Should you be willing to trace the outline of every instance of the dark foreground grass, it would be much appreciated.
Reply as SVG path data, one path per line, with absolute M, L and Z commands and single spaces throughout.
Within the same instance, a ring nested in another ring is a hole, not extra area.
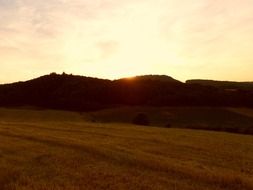
M 195 190 L 205 189 L 226 190 L 253 190 L 253 141 L 252 136 L 183 129 L 170 129 L 151 127 L 144 127 L 127 124 L 113 124 L 91 123 L 83 121 L 83 115 L 67 112 L 46 111 L 10 110 L 0 109 L 0 190 L 62 190 L 125 189 L 134 189 Z
M 116 122 L 125 123 L 132 123 L 133 118 L 140 113 L 145 114 L 148 119 L 151 126 L 168 127 L 178 128 L 199 129 L 205 130 L 220 131 L 243 134 L 249 134 L 253 135 L 253 109 L 239 108 L 201 107 L 166 107 L 162 108 L 152 107 L 125 107 L 121 108 L 104 110 L 92 113 L 86 114 L 87 119 L 91 121 L 103 122 L 110 123 Z

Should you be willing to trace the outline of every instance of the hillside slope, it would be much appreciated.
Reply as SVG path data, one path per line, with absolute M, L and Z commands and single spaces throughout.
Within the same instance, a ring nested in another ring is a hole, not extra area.
M 59 75 L 54 73 L 49 75 L 43 76 L 29 81 L 3 85 L 0 85 L 0 106 L 7 106 L 11 107 L 18 106 L 33 106 L 54 109 L 60 109 L 82 111 L 89 111 L 122 105 L 159 106 L 234 106 L 253 107 L 253 90 L 240 89 L 236 91 L 229 91 L 225 89 L 197 84 L 185 84 L 167 76 L 151 75 L 135 77 L 130 80 L 124 79 L 112 81 L 108 80 L 63 74 Z
M 208 86 L 212 86 L 225 89 L 234 89 L 249 90 L 253 90 L 253 82 L 241 82 L 225 81 L 206 80 L 194 79 L 196 80 L 187 80 L 186 83 L 189 84 L 198 84 Z
M 120 189 L 125 190 L 145 189 L 150 190 L 173 190 L 177 189 L 184 190 L 253 190 L 253 141 L 252 136 L 181 129 L 150 128 L 126 124 L 106 124 L 85 122 L 80 113 L 47 111 L 15 110 L 7 117 L 4 110 L 0 110 L 0 116 L 0 190 L 53 190 L 57 189 L 66 190 L 116 190 Z M 25 119 L 30 115 L 35 117 L 30 120 Z

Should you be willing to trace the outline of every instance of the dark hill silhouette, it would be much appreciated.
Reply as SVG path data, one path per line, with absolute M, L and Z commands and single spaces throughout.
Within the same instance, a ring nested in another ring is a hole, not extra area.
M 152 75 L 141 76 L 130 79 L 132 80 L 122 79 L 113 81 L 109 80 L 87 77 L 70 75 L 64 74 L 60 75 L 54 73 L 24 82 L 19 82 L 10 84 L 0 85 L 0 106 L 33 106 L 45 108 L 83 111 L 94 110 L 122 105 L 164 106 L 236 106 L 253 107 L 253 90 L 243 88 L 239 88 L 235 91 L 231 91 L 211 85 L 211 86 L 188 82 L 184 83 L 178 81 L 168 76 Z
M 165 75 L 141 75 L 143 76 L 138 76 L 127 78 L 118 79 L 120 80 L 118 81 L 123 80 L 129 80 L 129 79 L 133 81 L 157 81 L 164 82 L 177 83 L 181 83 L 181 82 L 169 76 Z
M 212 86 L 225 89 L 242 89 L 249 90 L 249 89 L 253 90 L 253 82 L 241 82 L 227 81 L 223 81 L 207 80 L 195 79 L 193 80 L 187 80 L 186 83 L 189 84 L 197 84 L 209 86 Z

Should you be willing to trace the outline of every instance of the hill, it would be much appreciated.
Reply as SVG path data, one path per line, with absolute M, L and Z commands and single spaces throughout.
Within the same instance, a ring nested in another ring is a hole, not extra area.
M 253 135 L 253 109 L 239 108 L 203 107 L 136 107 L 130 106 L 132 107 L 124 107 L 109 109 L 100 110 L 95 112 L 90 112 L 85 115 L 86 120 L 91 122 L 106 123 L 124 123 L 131 124 L 136 116 L 141 113 L 145 115 L 149 122 L 149 126 L 154 126 L 166 128 L 179 128 L 196 129 L 228 132 L 244 134 L 249 134 Z
M 239 90 L 237 89 L 244 90 L 253 90 L 253 82 L 242 82 L 226 81 L 222 81 L 208 80 L 204 80 L 196 79 L 194 80 L 187 80 L 186 83 L 189 84 L 198 84 L 208 86 L 212 86 L 224 89 L 231 90 Z
M 124 78 L 117 80 L 120 81 L 126 80 L 141 81 L 157 81 L 162 82 L 177 83 L 181 83 L 181 82 L 169 76 L 165 75 L 143 75 L 141 76 L 137 76 L 128 78 Z
M 19 106 L 31 106 L 54 109 L 60 109 L 82 111 L 88 111 L 124 105 L 155 106 L 232 106 L 253 107 L 253 90 L 249 89 L 228 90 L 212 86 L 208 86 L 199 84 L 183 83 L 176 80 L 170 77 L 166 76 L 153 75 L 141 76 L 129 79 L 122 79 L 113 81 L 109 80 L 87 77 L 70 75 L 64 74 L 60 75 L 53 73 L 32 80 L 10 84 L 0 85 L 0 106 L 14 107 Z

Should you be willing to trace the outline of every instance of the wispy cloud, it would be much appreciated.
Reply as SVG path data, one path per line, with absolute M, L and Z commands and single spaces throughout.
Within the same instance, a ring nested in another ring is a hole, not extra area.
M 252 80 L 249 70 L 253 69 L 253 44 L 253 2 L 249 0 L 240 1 L 220 0 L 131 0 L 127 1 L 123 0 L 49 0 L 40 1 L 28 0 L 0 0 L 0 68 L 2 77 L 0 82 L 11 81 L 28 78 L 53 71 L 63 72 L 62 71 L 113 78 L 134 74 L 157 73 L 172 75 L 180 79 L 204 77 L 208 78 L 229 79 L 232 75 L 234 80 Z M 243 65 L 247 73 L 242 74 L 237 71 Z M 17 72 L 20 74 L 10 75 Z M 230 73 L 226 72 L 230 69 Z M 218 74 L 215 70 L 219 70 Z

